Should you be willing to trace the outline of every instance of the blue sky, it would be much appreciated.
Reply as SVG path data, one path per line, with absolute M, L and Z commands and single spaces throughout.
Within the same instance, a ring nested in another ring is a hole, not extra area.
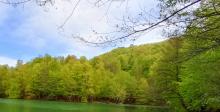
M 4 4 L 0 4 L 0 64 L 8 64 L 12 66 L 15 65 L 17 59 L 28 61 L 40 55 L 49 54 L 53 56 L 66 56 L 69 54 L 78 56 L 85 56 L 89 58 L 93 57 L 111 50 L 116 47 L 94 47 L 86 45 L 86 44 L 71 38 L 71 34 L 77 34 L 86 37 L 91 34 L 91 29 L 95 29 L 101 32 L 108 32 L 111 28 L 111 24 L 116 22 L 115 18 L 120 18 L 123 13 L 125 8 L 122 6 L 119 7 L 119 2 L 113 3 L 112 7 L 108 13 L 106 11 L 106 7 L 97 8 L 87 2 L 82 2 L 74 13 L 74 14 L 64 27 L 64 30 L 60 31 L 57 26 L 61 25 L 70 12 L 75 0 L 72 0 L 72 2 L 68 2 L 63 0 L 57 0 L 54 6 L 39 7 L 34 2 L 15 7 L 6 5 Z M 139 11 L 141 6 L 149 10 L 157 6 L 156 0 L 130 0 L 128 5 L 130 13 L 135 15 Z M 148 33 L 140 38 L 133 43 L 137 45 L 147 43 L 160 41 L 163 39 L 159 30 L 155 30 Z M 126 42 L 119 46 L 127 46 L 131 43 Z

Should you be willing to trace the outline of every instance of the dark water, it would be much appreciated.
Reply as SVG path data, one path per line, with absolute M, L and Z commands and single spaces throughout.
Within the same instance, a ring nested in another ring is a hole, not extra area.
M 49 101 L 43 101 L 25 100 L 6 99 L 0 99 L 0 112 L 165 112 L 169 111 L 165 108 L 154 107 L 138 106 L 119 105 L 97 104 L 76 103 L 63 102 Z

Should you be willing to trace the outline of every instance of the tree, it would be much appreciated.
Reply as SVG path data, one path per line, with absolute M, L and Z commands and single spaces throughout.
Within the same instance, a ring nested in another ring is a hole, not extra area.
M 8 66 L 6 65 L 1 65 L 0 68 L 0 97 L 5 97 L 6 96 L 6 92 L 5 94 L 8 84 L 7 86 L 7 82 L 9 71 L 10 70 Z
M 56 82 L 57 82 L 57 74 L 59 71 L 59 64 L 57 60 L 48 55 L 45 55 L 45 57 L 35 59 L 34 61 L 33 59 L 33 64 L 34 64 L 32 69 L 33 71 L 33 75 L 32 88 L 33 92 L 36 96 L 38 98 L 48 98 L 52 97 L 57 93 L 55 93 L 58 86 Z
M 180 59 L 181 59 L 180 51 L 181 45 L 181 39 L 177 38 L 176 38 L 169 40 L 169 41 L 164 47 L 163 45 L 164 48 L 160 55 L 160 58 L 157 60 L 152 68 L 152 74 L 155 79 L 154 79 L 156 82 L 157 83 L 155 88 L 157 89 L 159 88 L 163 97 L 171 107 L 173 107 L 174 110 L 183 111 L 188 111 L 187 105 L 179 91 L 179 83 L 181 83 L 182 82 L 180 73 L 181 63 Z
M 150 98 L 149 89 L 149 85 L 147 81 L 147 79 L 143 78 L 141 78 L 137 80 L 136 92 L 136 96 L 135 96 L 137 100 L 136 102 L 139 104 L 147 104 L 151 103 L 149 99 L 150 99 L 149 96 Z
M 219 63 L 219 56 L 220 58 L 219 51 L 219 46 L 217 49 L 213 49 L 206 52 L 200 55 L 194 57 L 188 61 L 183 64 L 184 69 L 182 70 L 182 74 L 184 74 L 182 77 L 182 83 L 180 83 L 180 90 L 182 95 L 184 99 L 187 103 L 188 104 L 188 108 L 192 111 L 216 111 L 220 108 L 219 101 L 219 87 L 220 89 L 219 82 L 219 72 L 218 67 L 220 66 Z
M 29 73 L 28 68 L 29 67 L 28 64 L 23 64 L 23 61 L 19 60 L 18 59 L 17 64 L 15 69 L 14 67 L 8 75 L 8 80 L 10 81 L 7 81 L 8 85 L 7 91 L 6 92 L 8 97 L 11 98 L 25 98 L 25 96 L 29 96 L 28 95 L 31 90 L 30 89 L 30 82 L 29 82 L 31 78 L 28 73 Z

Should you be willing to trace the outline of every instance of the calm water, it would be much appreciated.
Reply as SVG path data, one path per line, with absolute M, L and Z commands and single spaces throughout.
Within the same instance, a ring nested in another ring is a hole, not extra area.
M 135 106 L 117 105 L 99 104 L 92 104 L 74 103 L 63 102 L 49 101 L 42 101 L 24 100 L 6 99 L 0 99 L 0 112 L 167 112 L 168 110 L 164 108 L 149 107 L 141 106 Z

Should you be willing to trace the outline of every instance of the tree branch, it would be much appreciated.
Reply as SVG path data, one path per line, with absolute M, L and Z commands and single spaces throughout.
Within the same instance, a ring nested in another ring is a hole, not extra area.
M 201 0 L 197 0 L 191 3 L 176 11 L 167 17 L 162 20 L 157 22 L 154 24 L 150 25 L 150 26 L 143 29 L 137 30 L 132 30 L 132 32 L 125 35 L 117 38 L 104 41 L 100 42 L 94 42 L 83 39 L 85 38 L 78 37 L 79 39 L 80 40 L 86 43 L 91 44 L 97 45 L 101 45 L 109 43 L 117 42 L 117 41 L 128 38 L 136 34 L 147 31 L 155 27 L 164 22 L 168 20 L 180 12 L 186 9 L 191 6 L 192 6 L 197 3 L 201 2 Z

